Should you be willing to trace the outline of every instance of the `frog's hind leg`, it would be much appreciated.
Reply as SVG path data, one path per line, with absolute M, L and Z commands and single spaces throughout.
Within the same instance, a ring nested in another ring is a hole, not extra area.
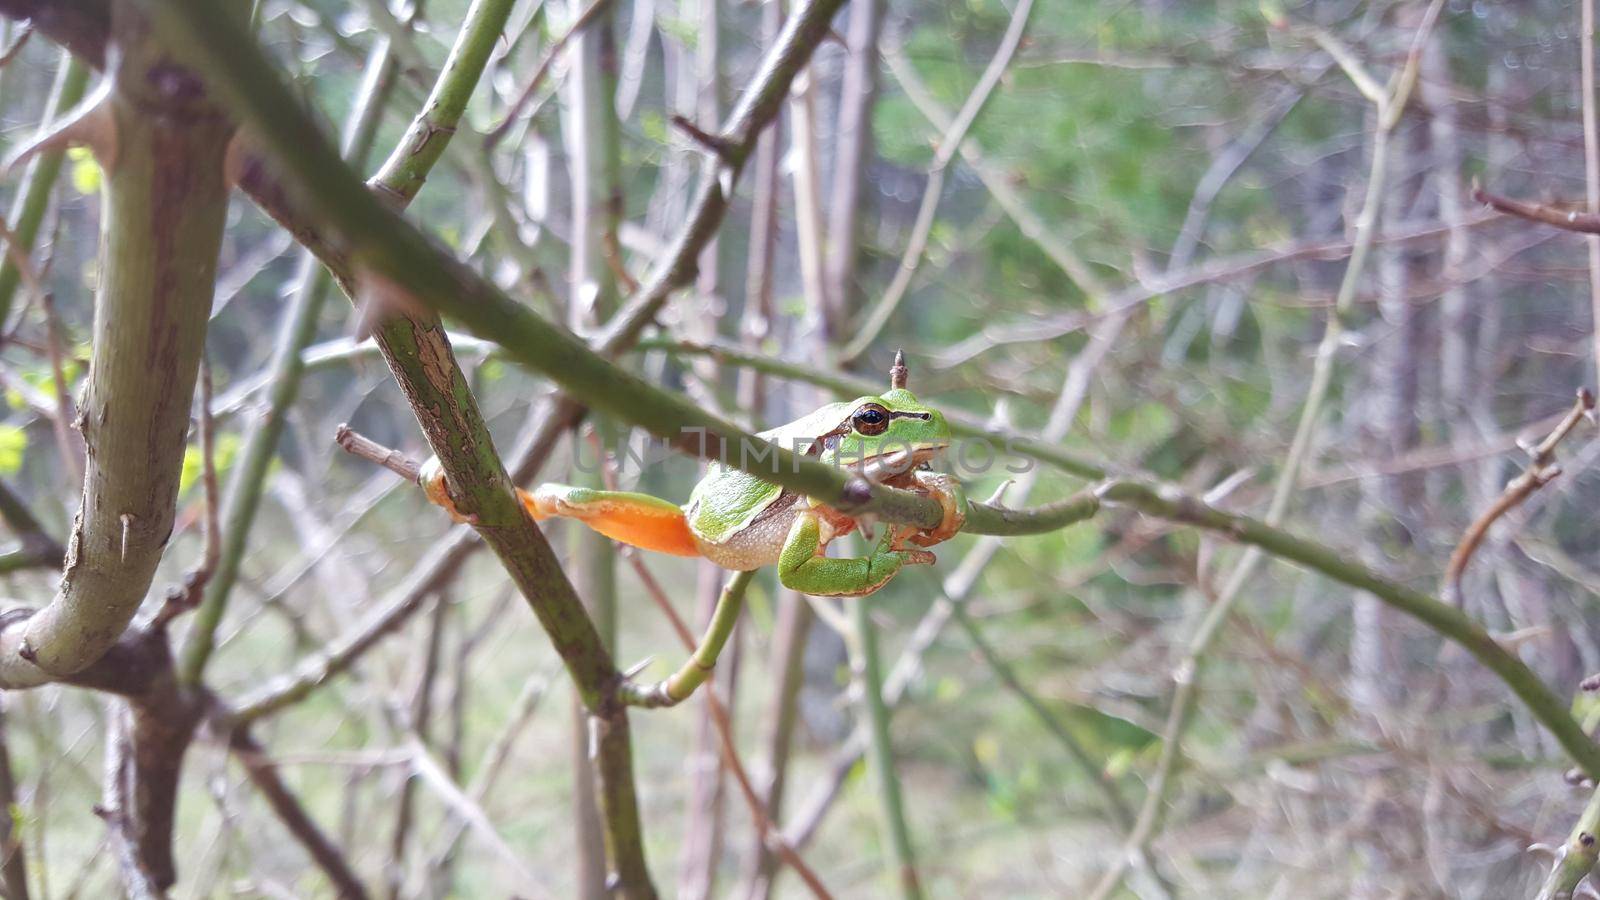
M 519 491 L 519 496 L 534 519 L 542 520 L 555 516 L 579 520 L 592 529 L 614 540 L 648 550 L 683 556 L 700 556 L 700 550 L 680 507 L 665 500 L 647 494 L 601 490 L 557 484 L 544 484 L 531 492 Z
M 829 558 L 823 555 L 826 545 L 820 519 L 815 511 L 808 510 L 796 516 L 778 562 L 780 582 L 785 586 L 805 594 L 817 596 L 859 597 L 873 593 L 890 580 L 904 565 L 931 564 L 934 560 L 933 554 L 923 550 L 894 549 L 896 537 L 892 531 L 886 531 L 876 543 L 870 555 L 862 558 Z

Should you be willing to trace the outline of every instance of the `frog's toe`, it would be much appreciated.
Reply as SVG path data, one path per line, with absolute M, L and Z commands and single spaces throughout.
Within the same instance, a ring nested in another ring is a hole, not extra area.
M 455 522 L 470 522 L 471 518 L 460 513 L 449 494 L 444 470 L 437 456 L 431 456 L 420 468 L 418 479 L 426 497 L 429 501 L 445 509 Z
M 926 550 L 905 550 L 901 552 L 903 565 L 933 565 L 937 560 L 935 554 Z

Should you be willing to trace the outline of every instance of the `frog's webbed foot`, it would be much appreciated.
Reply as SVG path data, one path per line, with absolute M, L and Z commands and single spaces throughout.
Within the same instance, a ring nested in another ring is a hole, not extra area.
M 913 490 L 923 493 L 940 503 L 943 510 L 943 517 L 940 524 L 929 530 L 912 526 L 896 529 L 896 550 L 906 542 L 922 547 L 930 547 L 946 541 L 960 532 L 964 524 L 966 515 L 966 497 L 960 483 L 946 473 L 919 470 L 913 473 L 916 485 Z
M 418 479 L 426 497 L 429 501 L 445 509 L 453 521 L 460 523 L 472 523 L 476 521 L 476 517 L 462 514 L 457 508 L 449 494 L 444 470 L 437 456 L 431 456 L 421 466 Z

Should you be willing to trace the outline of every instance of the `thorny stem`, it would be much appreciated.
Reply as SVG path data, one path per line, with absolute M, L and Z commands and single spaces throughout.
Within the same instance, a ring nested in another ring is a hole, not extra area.
M 379 300 L 399 308 L 424 304 L 457 317 L 479 335 L 505 345 L 516 360 L 551 378 L 569 393 L 621 419 L 632 421 L 659 437 L 693 454 L 712 459 L 757 445 L 754 437 L 680 396 L 663 391 L 634 374 L 616 368 L 574 336 L 550 324 L 453 259 L 368 194 L 329 151 L 319 134 L 249 40 L 227 37 L 237 27 L 193 0 L 180 0 L 189 15 L 162 12 L 160 19 L 204 47 L 215 83 L 232 94 L 236 106 L 273 145 L 281 163 L 324 218 L 349 239 Z M 875 511 L 893 520 L 933 526 L 939 519 L 938 505 L 925 497 L 877 488 L 864 492 L 850 488 L 844 473 L 778 448 L 771 480 L 846 510 Z M 459 452 L 433 441 L 435 453 Z
M 59 592 L 48 606 L 0 633 L 0 682 L 9 687 L 29 687 L 86 668 L 118 640 L 143 600 L 172 529 L 180 470 L 211 299 L 227 199 L 222 160 L 232 129 L 192 74 L 166 55 L 133 10 L 116 6 L 112 30 L 118 45 L 110 91 L 95 113 L 118 137 L 115 163 L 107 162 L 104 181 L 105 221 L 91 366 L 79 422 L 88 453 L 83 502 Z M 152 67 L 162 67 L 161 79 L 148 77 Z M 169 349 L 152 356 L 152 345 Z
M 1573 827 L 1567 840 L 1556 852 L 1556 858 L 1547 877 L 1536 896 L 1536 900 L 1572 900 L 1578 886 L 1594 869 L 1600 858 L 1600 847 L 1595 836 L 1600 832 L 1600 788 L 1591 795 L 1589 802 Z

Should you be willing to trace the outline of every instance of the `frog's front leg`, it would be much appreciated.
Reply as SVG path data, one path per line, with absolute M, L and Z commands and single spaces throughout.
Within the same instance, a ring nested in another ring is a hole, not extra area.
M 681 508 L 671 502 L 647 494 L 600 490 L 556 484 L 543 484 L 531 492 L 518 488 L 518 497 L 535 521 L 558 517 L 575 519 L 611 539 L 644 549 L 683 556 L 700 556 L 700 551 Z M 435 457 L 423 466 L 420 479 L 427 498 L 447 510 L 459 521 L 461 517 L 450 500 L 442 471 Z
M 915 471 L 916 490 L 939 502 L 943 511 L 943 518 L 939 525 L 931 529 L 921 529 L 914 527 L 900 532 L 901 538 L 921 547 L 930 547 L 950 539 L 961 531 L 966 518 L 967 500 L 964 489 L 958 480 L 945 473 L 929 471 Z M 904 542 L 897 542 L 897 547 L 902 546 Z
M 835 559 L 823 556 L 822 524 L 817 512 L 807 509 L 797 515 L 782 549 L 778 564 L 780 582 L 787 587 L 802 593 L 818 596 L 858 597 L 873 593 L 890 580 L 905 564 L 932 564 L 935 556 L 927 551 L 893 549 L 894 533 L 887 529 L 868 557 Z

